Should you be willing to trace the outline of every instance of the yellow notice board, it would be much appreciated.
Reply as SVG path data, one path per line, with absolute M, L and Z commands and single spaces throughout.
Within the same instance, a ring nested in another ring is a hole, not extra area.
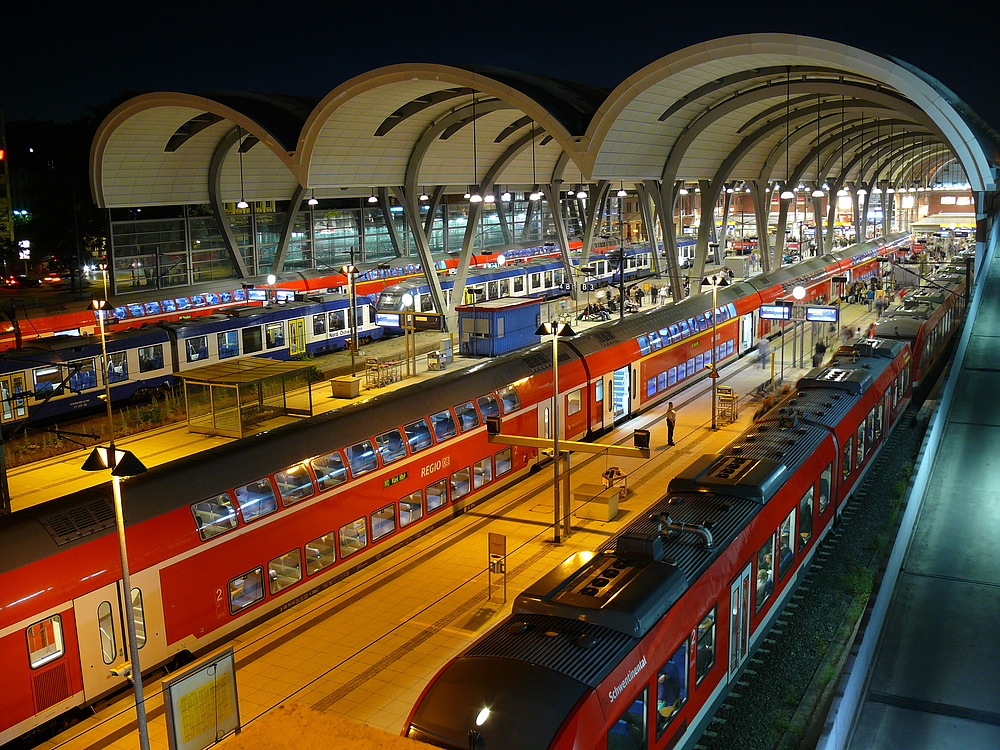
M 171 750 L 202 750 L 216 743 L 228 734 L 238 731 L 240 726 L 233 650 L 231 648 L 163 683 L 164 699 L 166 707 L 168 742 Z

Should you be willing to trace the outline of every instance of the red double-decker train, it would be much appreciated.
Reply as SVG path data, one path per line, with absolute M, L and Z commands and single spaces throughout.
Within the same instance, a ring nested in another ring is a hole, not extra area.
M 0 695 L 0 743 L 30 733 L 68 711 L 96 702 L 127 684 L 118 665 L 125 659 L 123 613 L 130 606 L 138 623 L 143 667 L 150 669 L 185 660 L 396 549 L 429 526 L 442 523 L 501 486 L 514 482 L 540 460 L 536 450 L 490 444 L 484 420 L 500 415 L 513 433 L 549 437 L 552 378 L 550 347 L 541 345 L 354 405 L 164 465 L 127 480 L 124 492 L 133 591 L 121 591 L 111 487 L 95 487 L 0 519 L 0 663 L 4 663 L 4 690 Z M 822 300 L 829 294 L 832 276 L 873 274 L 880 254 L 895 252 L 907 238 L 899 236 L 850 248 L 724 288 L 715 303 L 707 293 L 596 327 L 563 343 L 559 374 L 562 438 L 577 439 L 600 432 L 669 397 L 704 373 L 712 358 L 713 325 L 719 364 L 750 351 L 769 322 L 760 320 L 760 306 L 786 295 L 793 285 L 804 285 L 807 299 Z M 829 516 L 816 511 L 814 528 L 818 534 Z M 892 392 L 901 398 L 907 389 L 897 384 Z M 902 354 L 890 360 L 905 370 Z M 888 429 L 889 411 L 878 423 Z M 837 490 L 850 484 L 834 478 Z M 825 441 L 823 456 L 835 449 Z

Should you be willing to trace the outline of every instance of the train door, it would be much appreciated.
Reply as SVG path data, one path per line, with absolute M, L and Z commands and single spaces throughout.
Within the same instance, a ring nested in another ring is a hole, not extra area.
M 731 583 L 729 642 L 729 678 L 733 679 L 747 658 L 749 647 L 749 617 L 750 613 L 752 566 L 748 563 L 737 579 Z
M 288 321 L 288 331 L 289 355 L 293 356 L 305 353 L 306 349 L 304 318 L 293 319 Z
M 25 376 L 23 372 L 0 376 L 0 417 L 0 422 L 4 423 L 25 418 L 27 414 L 27 403 L 24 397 L 16 398 L 16 394 L 25 392 Z
M 111 673 L 111 668 L 128 660 L 127 636 L 120 598 L 121 582 L 117 581 L 73 601 L 82 671 L 85 700 L 90 700 L 125 683 L 127 678 Z
M 739 330 L 739 354 L 741 355 L 755 347 L 757 338 L 757 328 L 756 313 L 752 312 L 740 317 Z
M 609 427 L 621 420 L 625 419 L 631 412 L 632 398 L 632 374 L 630 366 L 626 366 L 604 376 L 604 391 L 605 413 L 604 424 Z
M 552 439 L 552 425 L 551 400 L 548 399 L 538 404 L 538 428 L 537 437 L 544 439 Z

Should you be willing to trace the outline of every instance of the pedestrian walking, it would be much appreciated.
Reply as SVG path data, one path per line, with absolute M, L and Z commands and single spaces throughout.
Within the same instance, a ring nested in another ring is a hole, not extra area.
M 873 305 L 875 298 L 875 291 L 873 287 L 869 287 L 865 293 L 865 297 L 867 304 L 867 308 L 870 313 L 873 309 Z
M 827 349 L 824 338 L 820 338 L 816 342 L 815 348 L 812 360 L 813 367 L 818 367 L 822 365 Z
M 676 420 L 676 412 L 672 401 L 668 403 L 665 418 L 666 418 L 667 432 L 667 445 L 671 446 L 675 445 L 673 437 Z
M 761 336 L 757 342 L 758 362 L 761 368 L 766 368 L 768 358 L 770 354 L 770 345 L 766 336 Z

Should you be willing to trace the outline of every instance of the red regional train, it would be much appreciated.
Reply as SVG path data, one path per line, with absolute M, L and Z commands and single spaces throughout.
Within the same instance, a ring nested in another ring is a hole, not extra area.
M 4 664 L 5 689 L 0 696 L 0 744 L 25 735 L 78 707 L 85 707 L 126 686 L 119 665 L 125 656 L 122 615 L 127 601 L 138 621 L 141 662 L 146 669 L 180 663 L 389 553 L 429 527 L 444 522 L 530 470 L 541 459 L 535 450 L 489 444 L 484 420 L 500 415 L 514 433 L 549 437 L 552 378 L 550 347 L 543 344 L 463 371 L 447 372 L 433 380 L 163 465 L 125 481 L 124 497 L 133 591 L 121 592 L 111 486 L 93 488 L 0 518 L 0 663 Z M 717 320 L 717 359 L 721 364 L 751 349 L 764 322 L 757 319 L 760 304 L 779 298 L 791 283 L 806 283 L 809 298 L 823 298 L 834 275 L 871 273 L 879 253 L 893 252 L 907 238 L 898 236 L 859 245 L 721 289 L 714 312 L 711 296 L 703 294 L 594 328 L 563 343 L 560 381 L 563 438 L 578 439 L 607 429 L 702 377 L 711 358 L 713 313 Z
M 641 750 L 692 746 L 775 619 L 861 476 L 866 472 L 910 399 L 910 349 L 904 342 L 863 338 L 838 350 L 828 365 L 810 370 L 795 390 L 718 455 L 703 455 L 669 482 L 666 496 L 597 552 L 578 552 L 516 597 L 511 615 L 450 661 L 423 691 L 408 719 L 403 734 L 442 748 L 505 750 L 550 749 L 597 750 Z
M 159 322 L 174 322 L 195 316 L 207 315 L 247 301 L 245 286 L 315 293 L 330 291 L 347 292 L 349 283 L 347 277 L 337 269 L 310 271 L 291 271 L 278 274 L 274 285 L 268 284 L 266 275 L 238 280 L 231 278 L 184 287 L 173 287 L 124 295 L 115 300 L 116 330 Z M 97 323 L 93 311 L 88 309 L 58 311 L 48 307 L 23 309 L 14 318 L 0 312 L 0 351 L 19 347 L 33 339 L 67 333 L 76 335 L 96 333 Z M 423 277 L 422 264 L 395 259 L 381 263 L 360 264 L 356 288 L 359 295 L 379 294 L 386 286 L 411 278 Z M 472 267 L 490 266 L 502 262 L 517 262 L 558 255 L 560 251 L 557 244 L 540 242 L 490 247 L 487 252 L 473 254 L 469 262 Z M 439 273 L 455 272 L 459 258 L 450 256 L 434 262 Z M 582 240 L 570 240 L 570 252 L 582 249 Z M 604 241 L 598 241 L 594 252 L 602 252 Z

